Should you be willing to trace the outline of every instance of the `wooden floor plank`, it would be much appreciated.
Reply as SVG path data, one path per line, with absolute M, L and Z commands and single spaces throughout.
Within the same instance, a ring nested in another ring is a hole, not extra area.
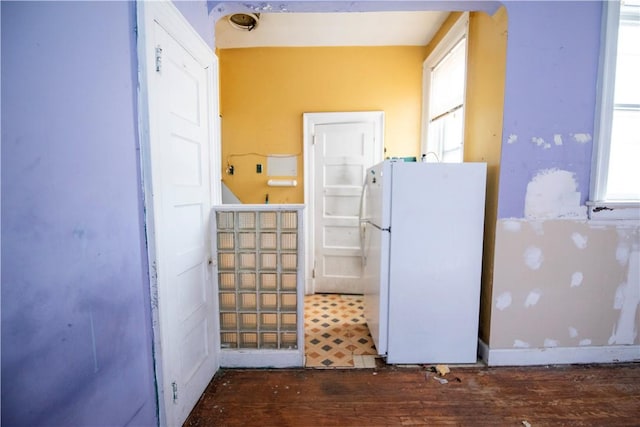
M 361 426 L 448 425 L 469 426 L 488 425 L 523 426 L 523 420 L 534 426 L 640 426 L 640 363 L 627 364 L 508 368 L 452 367 L 452 372 L 445 377 L 449 382 L 443 385 L 434 379 L 435 374 L 426 368 L 407 368 L 384 366 L 376 369 L 340 370 L 293 369 L 289 370 L 222 370 L 214 378 L 185 424 L 190 427 L 199 426 Z

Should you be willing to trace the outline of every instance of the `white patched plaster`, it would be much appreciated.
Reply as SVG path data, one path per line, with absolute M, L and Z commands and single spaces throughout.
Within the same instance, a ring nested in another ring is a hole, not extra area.
M 514 339 L 513 347 L 518 348 L 529 348 L 530 346 L 531 345 L 527 342 L 520 340 L 516 339 L 515 341 Z
M 544 225 L 543 221 L 539 221 L 533 220 L 529 222 L 530 229 L 531 228 L 537 235 L 541 236 L 544 235 Z
M 613 308 L 617 310 L 621 310 L 624 304 L 625 298 L 625 292 L 627 285 L 625 282 L 617 287 L 614 297 L 614 303 Z
M 572 338 L 576 338 L 578 336 L 578 332 L 576 328 L 574 327 L 570 327 L 568 328 L 569 332 L 569 336 Z
M 592 138 L 590 134 L 586 133 L 576 133 L 578 134 L 573 134 L 573 138 L 576 142 L 581 143 L 583 144 L 588 142 L 591 141 Z
M 522 225 L 521 221 L 517 220 L 505 220 L 501 223 L 503 223 L 503 229 L 506 231 L 515 232 L 519 232 L 521 229 Z
M 503 292 L 503 293 L 499 295 L 496 299 L 496 308 L 502 311 L 509 307 L 512 303 L 512 297 L 510 292 Z
M 577 248 L 581 249 L 585 249 L 587 245 L 588 237 L 581 234 L 577 232 L 573 232 L 571 237 L 573 241 Z
M 546 347 L 557 347 L 558 345 L 558 340 L 551 339 L 549 338 L 545 338 L 543 346 Z
M 552 146 L 548 143 L 546 143 L 544 139 L 540 137 L 532 137 L 532 142 L 538 146 L 544 149 L 548 149 Z
M 534 246 L 530 246 L 525 250 L 524 257 L 525 264 L 532 270 L 536 270 L 540 268 L 544 259 L 542 252 L 540 248 Z
M 540 299 L 541 295 L 541 291 L 537 289 L 530 292 L 527 297 L 524 304 L 526 308 L 531 307 L 536 305 Z
M 508 145 L 509 144 L 512 144 L 518 141 L 518 136 L 514 134 L 510 134 L 507 140 Z
M 571 281 L 571 287 L 577 287 L 581 285 L 583 281 L 583 273 L 581 272 L 575 272 L 572 274 Z
M 620 265 L 624 265 L 628 263 L 630 251 L 628 246 L 624 244 L 619 244 L 616 250 L 616 259 Z
M 563 144 L 562 135 L 560 134 L 554 134 L 554 141 L 555 145 L 559 146 Z
M 587 219 L 587 207 L 580 205 L 581 194 L 577 190 L 577 183 L 574 177 L 574 174 L 568 171 L 556 169 L 546 169 L 541 171 L 528 183 L 525 198 L 525 217 L 528 219 L 553 219 L 562 218 L 583 219 Z
M 637 335 L 636 313 L 640 302 L 640 251 L 632 251 L 629 256 L 629 261 L 627 273 L 627 281 L 617 288 L 614 299 L 614 308 L 621 311 L 612 335 L 609 340 L 609 344 L 633 344 Z
M 591 339 L 583 339 L 579 341 L 579 345 L 582 346 L 588 346 L 592 344 L 592 343 Z

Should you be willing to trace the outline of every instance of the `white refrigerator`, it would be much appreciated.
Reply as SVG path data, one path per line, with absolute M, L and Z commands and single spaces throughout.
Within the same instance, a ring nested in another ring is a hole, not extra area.
M 387 160 L 368 169 L 362 191 L 360 215 L 361 244 L 364 269 L 364 314 L 378 353 L 386 357 L 387 363 L 475 363 L 477 356 L 479 312 L 486 179 L 486 163 L 422 163 Z

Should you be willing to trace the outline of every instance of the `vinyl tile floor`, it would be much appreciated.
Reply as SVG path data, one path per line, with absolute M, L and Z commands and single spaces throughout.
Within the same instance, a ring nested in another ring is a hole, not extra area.
M 316 294 L 305 296 L 304 307 L 305 335 L 305 366 L 309 368 L 375 368 L 377 352 L 364 318 L 363 309 L 363 300 L 362 295 Z

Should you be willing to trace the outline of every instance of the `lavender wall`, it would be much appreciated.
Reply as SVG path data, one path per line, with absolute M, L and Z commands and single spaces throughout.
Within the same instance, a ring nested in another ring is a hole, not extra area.
M 72 425 L 155 425 L 157 408 L 154 388 L 148 286 L 138 157 L 136 95 L 135 3 L 129 2 L 2 2 L 2 416 L 3 426 Z
M 215 20 L 212 15 L 211 18 L 208 14 L 208 3 L 204 0 L 173 0 L 173 2 L 182 15 L 189 21 L 191 25 L 208 45 L 213 49 L 215 48 L 214 40 L 215 26 Z
M 509 22 L 502 157 L 501 163 L 498 218 L 523 217 L 526 186 L 539 170 L 557 168 L 574 173 L 583 206 L 588 196 L 591 164 L 592 141 L 596 95 L 596 83 L 600 36 L 601 3 L 592 1 L 578 2 L 527 2 L 514 1 L 506 3 Z M 554 135 L 560 135 L 562 146 L 554 140 Z

